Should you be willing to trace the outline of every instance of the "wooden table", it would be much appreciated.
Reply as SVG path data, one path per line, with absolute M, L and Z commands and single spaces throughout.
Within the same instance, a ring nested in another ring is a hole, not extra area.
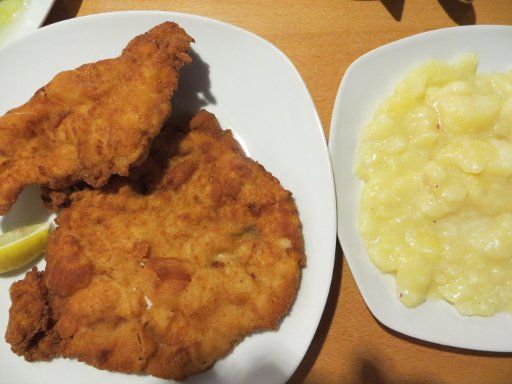
M 343 74 L 350 63 L 365 52 L 397 39 L 424 31 L 461 24 L 512 24 L 512 0 L 474 0 L 474 6 L 462 6 L 455 0 L 407 0 L 365 1 L 343 0 L 187 0 L 58 0 L 49 17 L 48 23 L 72 17 L 95 13 L 123 10 L 150 9 L 177 11 L 202 15 L 234 24 L 258 34 L 273 43 L 293 61 L 307 84 L 318 110 L 327 136 L 336 92 Z M 437 346 L 405 337 L 387 329 L 375 320 L 365 305 L 342 254 L 341 248 L 338 243 L 333 279 L 326 309 L 313 342 L 305 358 L 289 383 L 331 384 L 413 384 L 470 383 L 503 384 L 512 383 L 512 354 L 497 354 L 473 352 Z

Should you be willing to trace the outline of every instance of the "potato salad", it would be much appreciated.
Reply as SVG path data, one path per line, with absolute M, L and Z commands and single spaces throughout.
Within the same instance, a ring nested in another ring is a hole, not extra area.
M 392 95 L 380 105 L 372 120 L 362 133 L 356 161 L 356 175 L 364 181 L 360 212 L 360 231 L 371 259 L 381 271 L 396 274 L 397 293 L 402 303 L 409 307 L 417 306 L 429 297 L 447 300 L 462 314 L 487 316 L 504 311 L 512 313 L 512 72 L 476 74 L 477 60 L 475 55 L 466 55 L 451 63 L 431 60 L 411 73 L 397 85 Z

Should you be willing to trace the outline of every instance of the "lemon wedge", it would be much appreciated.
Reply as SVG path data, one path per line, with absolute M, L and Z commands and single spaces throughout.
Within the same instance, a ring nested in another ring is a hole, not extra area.
M 42 253 L 46 247 L 49 231 L 50 223 L 43 223 L 21 227 L 0 235 L 0 273 L 7 272 L 21 267 L 29 263 Z

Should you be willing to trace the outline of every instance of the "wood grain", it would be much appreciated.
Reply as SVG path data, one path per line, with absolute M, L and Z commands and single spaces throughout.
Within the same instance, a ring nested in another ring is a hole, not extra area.
M 176 11 L 198 14 L 232 23 L 260 35 L 274 44 L 292 60 L 304 79 L 311 93 L 327 135 L 335 97 L 342 75 L 350 63 L 365 52 L 397 39 L 428 30 L 470 23 L 487 24 L 512 24 L 512 0 L 475 0 L 472 6 L 462 6 L 455 0 L 396 0 L 368 1 L 340 0 L 285 0 L 281 1 L 259 0 L 197 0 L 193 1 L 175 0 L 58 0 L 48 20 L 52 22 L 71 17 L 109 11 L 148 9 Z M 344 260 L 338 243 L 332 286 L 325 313 L 309 351 L 289 383 L 330 384 L 449 384 L 464 383 L 501 384 L 512 383 L 512 355 L 474 352 L 442 347 L 414 340 L 392 332 L 378 323 L 367 309 Z

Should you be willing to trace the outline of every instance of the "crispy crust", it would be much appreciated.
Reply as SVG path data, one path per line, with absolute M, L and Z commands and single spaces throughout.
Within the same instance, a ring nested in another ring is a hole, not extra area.
M 62 72 L 35 93 L 27 103 L 8 112 L 0 118 L 0 214 L 6 214 L 25 185 L 36 184 L 56 189 L 65 188 L 82 180 L 94 187 L 102 187 L 113 174 L 127 176 L 131 164 L 138 164 L 146 158 L 152 139 L 156 136 L 170 113 L 170 99 L 177 87 L 179 69 L 191 60 L 188 54 L 191 38 L 175 23 L 166 22 L 135 38 L 130 42 L 119 57 L 84 65 L 74 70 Z
M 31 295 L 13 295 L 7 338 L 15 352 L 31 359 L 61 356 L 75 358 L 99 368 L 132 373 L 146 373 L 165 378 L 181 379 L 210 367 L 216 360 L 224 356 L 250 332 L 276 328 L 294 301 L 305 256 L 300 220 L 291 193 L 283 189 L 278 180 L 257 163 L 246 157 L 230 131 L 221 131 L 213 114 L 201 112 L 190 121 L 190 132 L 163 132 L 156 141 L 149 159 L 127 179 L 112 180 L 103 190 L 86 189 L 71 193 L 71 206 L 62 210 L 58 218 L 58 228 L 50 237 L 47 253 L 47 264 L 40 295 L 54 321 L 50 329 L 43 328 L 44 335 L 50 335 L 53 342 L 42 345 L 36 340 L 30 340 L 40 321 L 17 332 L 24 317 L 21 302 L 34 300 Z M 29 283 L 32 272 L 18 286 Z

